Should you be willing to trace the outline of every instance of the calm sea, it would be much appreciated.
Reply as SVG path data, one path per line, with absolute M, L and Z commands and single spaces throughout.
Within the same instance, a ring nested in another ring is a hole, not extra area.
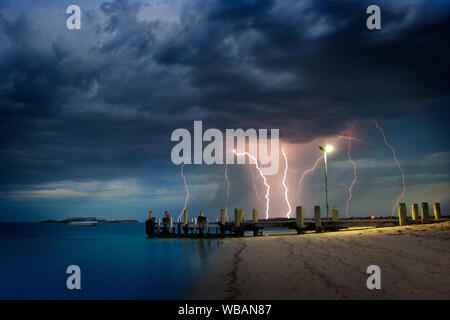
M 148 239 L 145 234 L 143 224 L 103 224 L 93 227 L 70 226 L 63 224 L 33 224 L 0 224 L 0 299 L 179 299 L 188 298 L 195 288 L 196 283 L 204 277 L 212 266 L 213 258 L 221 242 L 214 240 Z M 66 268 L 70 265 L 78 265 L 81 269 L 81 290 L 68 290 L 66 286 Z

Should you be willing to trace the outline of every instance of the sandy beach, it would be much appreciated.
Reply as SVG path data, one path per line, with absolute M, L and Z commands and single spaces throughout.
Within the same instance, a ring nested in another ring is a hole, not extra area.
M 437 224 L 384 228 L 351 230 L 316 234 L 252 237 L 236 239 L 225 239 L 217 256 L 217 262 L 194 295 L 193 299 L 428 299 L 450 299 L 450 221 Z M 381 290 L 367 290 L 366 281 L 369 276 L 366 272 L 367 266 L 376 264 L 381 268 Z

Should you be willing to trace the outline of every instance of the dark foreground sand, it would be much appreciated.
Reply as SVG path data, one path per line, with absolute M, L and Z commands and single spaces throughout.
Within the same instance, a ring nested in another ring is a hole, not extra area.
M 193 298 L 198 299 L 450 299 L 450 221 L 438 224 L 331 232 L 319 234 L 255 237 L 224 240 L 218 256 L 217 262 L 210 274 L 200 286 Z M 366 268 L 374 263 L 381 268 L 381 290 L 368 290 L 366 284 L 367 277 Z

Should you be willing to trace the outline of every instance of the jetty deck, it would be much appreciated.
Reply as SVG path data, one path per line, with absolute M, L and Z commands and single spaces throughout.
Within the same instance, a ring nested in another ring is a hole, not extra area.
M 437 223 L 450 220 L 450 219 L 441 217 L 439 202 L 433 204 L 434 216 L 430 217 L 427 203 L 422 203 L 420 218 L 417 204 L 412 204 L 412 217 L 407 217 L 406 206 L 404 203 L 399 203 L 399 217 L 375 218 L 376 217 L 341 219 L 338 216 L 338 208 L 332 207 L 332 216 L 329 218 L 322 218 L 320 212 L 320 206 L 314 207 L 314 219 L 303 219 L 303 210 L 300 206 L 296 208 L 296 218 L 288 218 L 258 219 L 258 211 L 254 208 L 252 212 L 253 220 L 244 220 L 244 211 L 241 209 L 235 209 L 234 221 L 227 221 L 227 212 L 222 208 L 220 218 L 215 222 L 210 222 L 204 215 L 202 210 L 199 216 L 188 221 L 187 216 L 187 212 L 185 209 L 183 221 L 174 222 L 166 210 L 164 218 L 156 220 L 153 216 L 151 210 L 149 213 L 149 218 L 146 222 L 146 233 L 149 238 L 215 238 L 240 237 L 249 232 L 256 236 L 262 235 L 264 230 L 271 229 L 281 229 L 294 230 L 299 234 L 311 231 L 319 232 L 336 231 L 343 229 L 359 227 L 387 227 L 412 224 L 420 224 Z

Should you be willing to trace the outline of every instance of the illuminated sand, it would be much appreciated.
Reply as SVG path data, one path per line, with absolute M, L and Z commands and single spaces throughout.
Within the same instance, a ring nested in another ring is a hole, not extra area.
M 193 298 L 206 299 L 450 299 L 450 221 L 437 224 L 344 231 L 317 234 L 313 233 L 299 236 L 278 236 L 225 239 L 219 253 L 217 263 L 201 285 Z M 366 286 L 366 267 L 376 263 L 381 269 L 381 290 L 368 290 Z

